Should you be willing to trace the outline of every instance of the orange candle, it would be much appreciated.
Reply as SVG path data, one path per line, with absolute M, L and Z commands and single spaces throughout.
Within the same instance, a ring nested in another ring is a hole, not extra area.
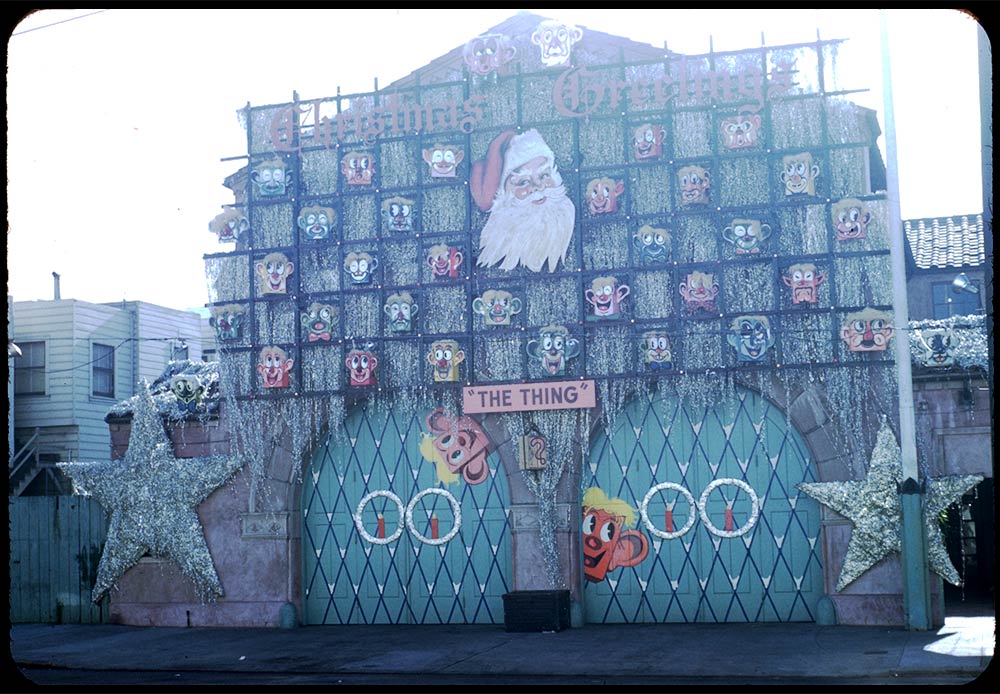
M 673 516 L 672 509 L 667 508 L 665 512 L 665 532 L 674 532 Z
M 439 532 L 438 519 L 435 513 L 431 519 L 431 539 L 439 539 Z
M 725 531 L 730 532 L 734 530 L 734 525 L 733 514 L 732 509 L 726 507 L 725 512 Z
M 385 538 L 385 523 L 384 518 L 382 514 L 378 514 L 377 529 L 377 538 Z

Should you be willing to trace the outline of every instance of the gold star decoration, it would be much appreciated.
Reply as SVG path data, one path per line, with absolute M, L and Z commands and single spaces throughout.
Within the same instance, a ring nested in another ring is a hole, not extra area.
M 901 452 L 887 421 L 883 421 L 872 455 L 866 479 L 817 483 L 798 483 L 798 489 L 849 519 L 854 525 L 836 588 L 839 592 L 887 555 L 901 552 L 902 511 L 897 484 L 902 481 Z M 927 479 L 927 491 L 923 500 L 924 529 L 927 542 L 928 564 L 933 571 L 954 585 L 961 585 L 961 580 L 945 549 L 938 521 L 939 513 L 959 499 L 967 491 L 983 480 L 982 475 L 958 475 Z
M 197 505 L 235 474 L 241 464 L 238 459 L 220 455 L 182 459 L 176 458 L 147 384 L 143 383 L 134 408 L 128 449 L 123 460 L 104 462 L 66 462 L 58 465 L 73 481 L 74 492 L 83 496 L 94 496 L 112 516 L 91 599 L 97 603 L 120 577 L 145 554 L 174 560 L 194 583 L 202 601 L 223 595 L 223 590 L 206 543 L 202 526 L 196 512 Z

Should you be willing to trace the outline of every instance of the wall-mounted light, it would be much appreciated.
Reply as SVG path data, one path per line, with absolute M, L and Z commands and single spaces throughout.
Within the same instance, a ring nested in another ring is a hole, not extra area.
M 978 294 L 979 290 L 973 282 L 968 277 L 965 273 L 960 273 L 953 279 L 952 286 L 953 291 L 957 294 L 959 294 L 964 291 L 974 294 Z

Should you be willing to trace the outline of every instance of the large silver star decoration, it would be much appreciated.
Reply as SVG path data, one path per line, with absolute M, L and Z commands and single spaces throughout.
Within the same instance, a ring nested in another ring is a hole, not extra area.
M 220 455 L 181 459 L 175 457 L 147 384 L 143 383 L 134 410 L 128 449 L 123 460 L 104 462 L 60 462 L 59 467 L 72 479 L 75 494 L 94 496 L 112 516 L 91 599 L 97 603 L 130 567 L 135 565 L 144 554 L 174 560 L 194 583 L 203 602 L 223 595 L 223 590 L 212 560 L 196 510 L 196 506 L 230 478 L 242 465 L 238 459 Z
M 866 479 L 818 483 L 799 483 L 795 487 L 849 519 L 854 525 L 836 589 L 841 590 L 886 556 L 901 551 L 902 512 L 897 484 L 902 481 L 901 452 L 887 421 L 883 421 L 872 455 Z M 961 580 L 946 551 L 940 530 L 938 519 L 940 513 L 983 479 L 982 475 L 961 475 L 928 478 L 923 511 L 929 568 L 953 585 L 961 585 Z

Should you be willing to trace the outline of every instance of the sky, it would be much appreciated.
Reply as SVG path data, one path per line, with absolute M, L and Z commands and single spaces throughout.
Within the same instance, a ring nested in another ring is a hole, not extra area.
M 93 302 L 143 301 L 179 309 L 202 308 L 208 300 L 203 255 L 231 250 L 208 231 L 208 222 L 235 199 L 222 180 L 243 166 L 247 139 L 236 112 L 249 102 L 253 106 L 289 102 L 294 89 L 303 100 L 374 90 L 376 78 L 382 88 L 519 12 L 513 9 L 167 10 L 41 10 L 12 27 L 8 43 L 8 293 L 16 301 L 53 299 L 53 272 L 59 273 L 61 297 Z M 955 10 L 890 10 L 888 19 L 902 220 L 982 212 L 981 151 L 976 20 Z M 847 39 L 841 52 L 840 72 L 847 87 L 868 90 L 851 98 L 878 111 L 881 130 L 886 130 L 881 82 L 880 23 L 878 10 L 531 10 L 535 14 L 689 54 L 759 47 L 763 36 L 768 46 L 821 39 Z

